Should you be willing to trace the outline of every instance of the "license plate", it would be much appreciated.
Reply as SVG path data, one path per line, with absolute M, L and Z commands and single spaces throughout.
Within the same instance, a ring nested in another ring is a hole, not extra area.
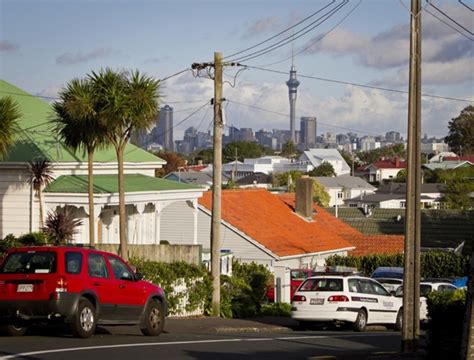
M 320 305 L 324 304 L 324 298 L 313 298 L 311 299 L 310 300 L 310 304 L 313 305 Z
M 18 284 L 17 288 L 17 292 L 33 292 L 33 284 Z

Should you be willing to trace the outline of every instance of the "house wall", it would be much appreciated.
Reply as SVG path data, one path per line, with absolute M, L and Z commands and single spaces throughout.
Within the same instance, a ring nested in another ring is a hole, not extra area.
M 387 168 L 389 169 L 380 169 L 378 170 L 378 174 L 380 177 L 380 178 L 376 180 L 378 181 L 386 179 L 394 179 L 398 176 L 396 175 L 403 169 L 393 169 Z
M 283 259 L 275 263 L 275 266 L 284 266 L 288 267 L 292 269 L 307 268 L 313 268 L 316 266 L 325 266 L 325 261 L 328 257 L 336 254 L 342 256 L 346 256 L 348 251 L 336 251 L 334 252 L 314 255 L 308 256 L 304 256 L 297 258 L 287 259 Z
M 17 236 L 30 232 L 30 226 L 32 231 L 37 231 L 39 227 L 39 202 L 33 194 L 30 185 L 27 184 L 28 172 L 26 169 L 12 169 L 0 168 L 0 240 L 9 234 L 13 234 Z
M 185 201 L 181 201 L 177 202 L 174 202 L 167 206 L 163 209 L 160 218 L 160 223 L 161 235 L 160 240 L 165 240 L 172 244 L 193 244 L 194 234 L 194 209 Z

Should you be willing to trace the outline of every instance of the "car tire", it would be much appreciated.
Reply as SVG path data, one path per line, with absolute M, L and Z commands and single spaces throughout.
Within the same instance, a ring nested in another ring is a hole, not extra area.
M 397 316 L 396 321 L 393 328 L 397 331 L 401 331 L 402 330 L 403 322 L 403 311 L 401 308 L 398 312 Z
M 75 337 L 83 338 L 87 338 L 91 337 L 94 333 L 96 328 L 97 323 L 96 316 L 96 310 L 93 304 L 87 299 L 83 298 L 79 302 L 77 309 L 72 322 L 70 326 L 72 332 Z
M 361 332 L 365 331 L 367 324 L 367 313 L 364 309 L 360 309 L 357 315 L 356 321 L 353 324 L 353 329 L 356 331 Z
M 2 326 L 1 331 L 3 333 L 8 336 L 22 336 L 26 333 L 27 329 L 27 327 L 26 326 L 22 326 L 15 324 L 10 324 Z
M 148 305 L 145 311 L 144 318 L 140 329 L 143 334 L 147 336 L 157 336 L 163 331 L 165 319 L 164 314 L 164 309 L 163 305 L 160 301 L 153 299 Z

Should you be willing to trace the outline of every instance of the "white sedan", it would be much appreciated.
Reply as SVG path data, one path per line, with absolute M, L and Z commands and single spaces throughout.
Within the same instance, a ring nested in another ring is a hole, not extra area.
M 402 299 L 391 295 L 381 284 L 372 279 L 355 275 L 328 275 L 312 276 L 303 282 L 295 293 L 292 300 L 292 318 L 302 322 L 341 322 L 352 323 L 355 331 L 364 331 L 368 324 L 375 324 L 392 325 L 395 329 L 400 330 L 402 326 Z

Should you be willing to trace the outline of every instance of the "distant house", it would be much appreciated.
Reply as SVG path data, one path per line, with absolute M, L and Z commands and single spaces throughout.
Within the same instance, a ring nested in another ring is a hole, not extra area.
M 81 151 L 73 152 L 54 136 L 49 120 L 54 115 L 51 106 L 47 103 L 0 79 L 0 92 L 10 94 L 18 104 L 22 115 L 18 122 L 20 130 L 15 137 L 15 142 L 6 156 L 0 163 L 0 240 L 10 233 L 17 235 L 40 230 L 39 199 L 28 182 L 28 162 L 38 159 L 44 159 L 50 161 L 55 180 L 44 189 L 42 199 L 45 217 L 47 212 L 66 207 L 72 210 L 75 217 L 84 221 L 74 238 L 75 243 L 89 243 L 87 156 Z M 165 161 L 131 144 L 126 144 L 124 157 L 126 222 L 129 244 L 159 244 L 168 225 L 161 220 L 169 205 L 178 202 L 186 205 L 182 216 L 189 217 L 191 221 L 185 230 L 189 235 L 188 239 L 191 244 L 197 242 L 197 200 L 205 190 L 198 186 L 175 182 L 154 177 L 155 170 L 163 166 Z M 95 239 L 97 243 L 112 244 L 119 244 L 119 235 L 117 162 L 114 149 L 109 147 L 94 152 L 94 187 Z
M 382 184 L 376 192 L 377 193 L 366 195 L 362 194 L 356 197 L 344 201 L 345 205 L 349 207 L 364 208 L 369 209 L 373 208 L 394 209 L 402 209 L 406 208 L 406 183 L 394 183 L 392 182 L 388 184 Z M 421 185 L 421 197 L 420 199 L 422 208 L 433 209 L 439 209 L 442 193 L 446 185 L 444 184 L 428 184 L 430 183 Z
M 456 157 L 457 155 L 456 153 L 449 151 L 445 151 L 447 152 L 441 152 L 431 157 L 428 161 L 430 163 L 439 162 L 441 162 L 446 159 L 444 158 L 451 157 Z
M 356 170 L 355 175 L 363 178 L 367 181 L 371 183 L 378 182 L 385 180 L 395 179 L 400 171 L 406 168 L 406 163 L 398 158 L 391 160 L 382 160 L 360 167 Z
M 327 162 L 332 165 L 337 176 L 346 175 L 350 175 L 351 170 L 349 166 L 340 153 L 337 149 L 322 149 L 314 148 L 303 152 L 299 159 L 300 162 L 304 164 L 308 164 L 315 168 L 319 167 L 322 163 Z
M 267 174 L 261 173 L 253 173 L 237 180 L 236 182 L 236 186 L 240 188 L 263 188 L 268 189 L 272 187 L 272 176 Z
M 203 172 L 197 171 L 190 170 L 186 171 L 175 171 L 168 174 L 163 177 L 165 179 L 187 184 L 199 185 L 203 187 L 207 190 L 211 187 L 213 182 L 212 173 Z
M 464 168 L 473 167 L 474 165 L 474 160 L 473 162 L 466 160 L 444 160 L 440 162 L 435 162 L 423 164 L 422 168 L 432 171 L 439 169 L 442 170 L 454 170 L 460 168 Z
M 338 176 L 336 177 L 311 177 L 315 180 L 321 183 L 330 196 L 329 206 L 344 205 L 344 201 L 347 199 L 351 199 L 361 195 L 366 195 L 373 194 L 376 190 L 376 188 L 368 183 L 364 180 L 358 177 L 352 176 Z

